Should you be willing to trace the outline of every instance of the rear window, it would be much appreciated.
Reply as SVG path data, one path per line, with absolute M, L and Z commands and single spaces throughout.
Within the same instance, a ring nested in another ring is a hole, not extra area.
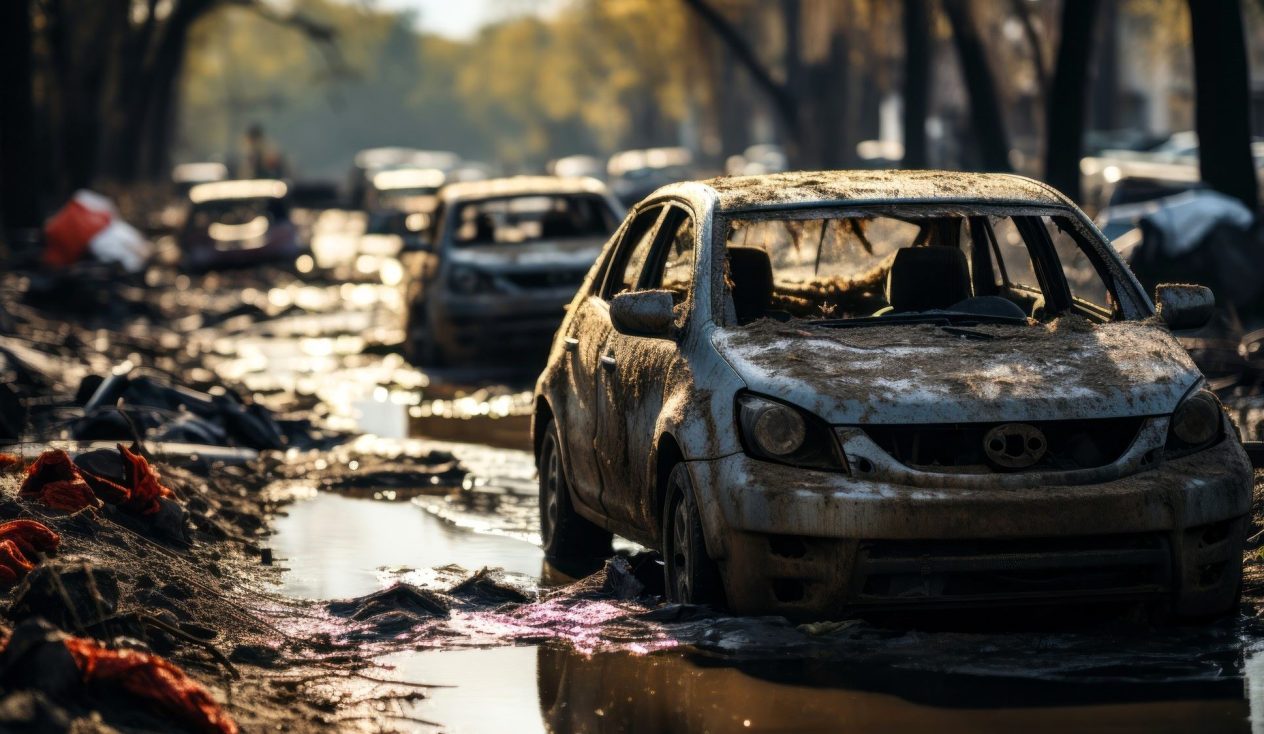
M 237 226 L 250 224 L 261 218 L 272 222 L 288 218 L 288 206 L 283 199 L 267 197 L 260 198 L 211 200 L 194 205 L 189 216 L 189 222 L 191 227 L 204 229 L 214 224 Z
M 452 222 L 454 246 L 461 247 L 526 243 L 583 238 L 607 238 L 618 225 L 613 213 L 602 197 L 594 195 L 531 195 L 507 197 L 460 203 L 455 206 Z

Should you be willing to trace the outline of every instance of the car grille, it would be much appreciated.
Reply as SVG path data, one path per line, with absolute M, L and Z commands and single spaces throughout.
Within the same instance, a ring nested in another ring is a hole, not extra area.
M 543 271 L 508 273 L 500 276 L 506 281 L 519 288 L 525 289 L 568 288 L 578 288 L 586 275 L 586 271 L 576 270 L 563 270 L 559 271 Z
M 985 438 L 992 429 L 1003 424 L 996 423 L 979 424 L 864 426 L 863 430 L 877 445 L 898 461 L 910 467 L 925 471 L 959 471 L 967 469 L 986 472 L 1001 469 L 991 465 L 984 447 Z M 1054 421 L 1032 422 L 1027 424 L 1041 430 L 1047 442 L 1047 450 L 1038 462 L 1017 471 L 1054 471 L 1095 468 L 1110 464 L 1118 460 L 1134 441 L 1145 419 L 1132 417 L 1127 418 L 1080 421 Z
M 912 603 L 966 604 L 993 601 L 1029 601 L 1034 603 L 1062 598 L 1135 597 L 1160 593 L 1170 588 L 1172 575 L 1169 542 L 1163 534 L 1136 534 L 1043 539 L 952 541 L 862 541 L 858 554 L 851 603 L 862 605 Z

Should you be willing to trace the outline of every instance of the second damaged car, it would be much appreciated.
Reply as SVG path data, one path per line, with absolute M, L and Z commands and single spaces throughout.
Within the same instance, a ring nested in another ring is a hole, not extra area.
M 1213 309 L 1212 293 L 1198 286 L 1160 285 L 1154 304 L 1091 222 L 1064 197 L 1036 181 L 1004 175 L 861 171 L 719 179 L 664 187 L 635 207 L 587 277 L 568 312 L 537 388 L 534 440 L 540 475 L 542 540 L 551 557 L 608 553 L 612 532 L 661 550 L 670 598 L 807 620 L 905 608 L 1137 603 L 1181 617 L 1210 617 L 1235 608 L 1253 474 L 1234 427 L 1170 331 L 1201 325 Z
M 469 363 L 486 357 L 540 358 L 547 350 L 549 339 L 563 318 L 563 310 L 617 224 L 623 211 L 599 181 L 586 178 L 522 176 L 451 184 L 440 189 L 426 240 L 402 256 L 408 275 L 406 290 L 408 311 L 406 347 L 412 360 L 418 364 Z

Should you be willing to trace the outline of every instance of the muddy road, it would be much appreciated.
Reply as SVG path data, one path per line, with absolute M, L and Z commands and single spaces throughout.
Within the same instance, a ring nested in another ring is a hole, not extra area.
M 531 372 L 485 369 L 418 370 L 399 356 L 403 330 L 402 269 L 390 239 L 361 235 L 363 221 L 343 212 L 326 212 L 310 220 L 313 250 L 292 276 L 271 283 L 229 276 L 192 280 L 165 270 L 151 279 L 189 313 L 176 340 L 123 331 L 149 347 L 199 355 L 203 370 L 250 393 L 287 428 L 310 420 L 302 445 L 271 453 L 260 503 L 265 520 L 251 547 L 271 564 L 254 582 L 266 586 L 268 623 L 282 639 L 319 639 L 343 658 L 322 657 L 320 665 L 352 664 L 358 674 L 285 679 L 301 699 L 319 701 L 316 730 L 473 732 L 976 731 L 1244 732 L 1264 729 L 1264 630 L 1247 604 L 1241 617 L 1202 628 L 1153 627 L 1133 619 L 1046 620 L 1037 628 L 1005 629 L 1005 620 L 899 625 L 856 621 L 795 626 L 779 618 L 740 619 L 663 602 L 658 559 L 637 545 L 616 542 L 617 557 L 590 567 L 554 568 L 538 548 L 535 469 L 528 447 Z M 101 332 L 90 362 L 104 371 L 127 351 L 123 336 Z M 243 730 L 269 727 L 277 718 L 243 714 Z

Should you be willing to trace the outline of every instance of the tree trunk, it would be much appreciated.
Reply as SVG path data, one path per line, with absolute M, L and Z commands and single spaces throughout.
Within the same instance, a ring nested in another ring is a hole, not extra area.
M 0 105 L 0 217 L 6 229 L 38 227 L 42 219 L 37 188 L 33 183 L 38 172 L 35 151 L 35 107 L 33 94 L 32 21 L 30 0 L 4 0 L 0 5 L 0 73 L 4 80 L 0 88 L 5 90 L 5 98 Z
M 1061 191 L 1074 201 L 1079 202 L 1081 197 L 1081 173 L 1079 168 L 1087 113 L 1088 75 L 1093 55 L 1096 22 L 1099 14 L 1097 0 L 1064 0 L 1060 24 L 1060 38 L 1055 69 L 1046 107 L 1045 179 L 1050 184 Z
M 986 55 L 986 51 L 973 20 L 969 0 L 943 0 L 943 7 L 948 18 L 963 80 L 969 96 L 973 136 L 977 143 L 983 168 L 992 171 L 1012 171 L 1012 166 L 1009 159 L 1009 142 L 996 83 Z
M 927 0 L 903 0 L 904 68 L 902 114 L 904 151 L 903 167 L 913 169 L 927 168 L 929 161 L 926 128 L 929 103 L 930 59 L 930 41 Z
M 1200 147 L 1200 169 L 1202 180 L 1217 191 L 1241 200 L 1253 212 L 1259 207 L 1258 183 L 1251 148 L 1249 72 L 1240 4 L 1237 0 L 1189 0 L 1193 46 L 1196 98 L 1196 125 Z
M 780 122 L 791 135 L 797 134 L 799 127 L 797 101 L 785 86 L 781 85 L 774 79 L 740 31 L 706 0 L 683 0 L 686 5 L 724 42 L 737 62 L 746 69 L 755 83 L 769 98 Z

